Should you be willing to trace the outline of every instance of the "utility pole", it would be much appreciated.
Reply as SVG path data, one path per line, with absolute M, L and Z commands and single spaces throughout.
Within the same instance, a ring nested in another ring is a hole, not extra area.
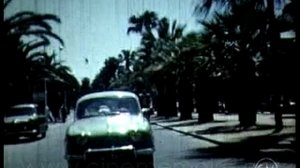
M 66 118 L 67 114 L 67 96 L 66 87 L 63 87 L 63 104 L 61 109 L 60 107 L 59 113 L 60 111 L 60 115 L 62 122 L 64 122 Z M 62 60 L 61 56 L 62 58 L 61 51 L 63 50 L 63 46 L 60 45 L 59 48 L 59 62 L 60 64 Z
M 48 97 L 47 92 L 47 81 L 48 80 L 44 79 L 44 95 L 45 107 L 44 108 L 46 109 L 44 109 L 47 116 L 49 115 L 48 106 L 48 102 L 47 95 Z
M 48 103 L 48 98 L 47 100 L 48 95 L 47 90 L 47 80 L 48 79 L 44 78 L 44 101 L 45 105 L 44 110 L 46 115 L 49 116 Z M 46 53 L 46 48 L 44 45 L 44 49 L 43 47 L 44 50 L 44 53 Z M 45 60 L 44 59 L 44 64 L 46 64 Z

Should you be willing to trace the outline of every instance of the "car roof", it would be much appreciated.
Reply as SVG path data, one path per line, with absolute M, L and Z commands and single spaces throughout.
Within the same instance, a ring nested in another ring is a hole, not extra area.
M 10 107 L 13 108 L 36 108 L 37 106 L 37 104 L 29 103 L 31 104 L 18 104 Z
M 136 98 L 134 99 L 138 100 L 138 97 L 134 93 L 126 91 L 104 91 L 100 92 L 90 93 L 83 96 L 77 101 L 77 105 L 78 104 L 86 100 L 97 98 L 109 98 L 107 97 L 114 98 L 122 98 L 127 97 Z

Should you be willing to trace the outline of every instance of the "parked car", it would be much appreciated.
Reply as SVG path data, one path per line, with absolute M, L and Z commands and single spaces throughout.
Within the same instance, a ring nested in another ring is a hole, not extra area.
M 20 104 L 18 105 L 12 106 L 8 112 L 5 112 L 4 119 L 4 136 L 7 137 L 17 137 L 15 138 L 22 136 L 32 137 L 36 137 L 41 134 L 41 137 L 45 137 L 48 128 L 48 124 L 46 115 L 38 113 L 36 104 Z
M 65 139 L 65 152 L 69 167 L 80 167 L 80 165 L 90 163 L 95 161 L 99 164 L 125 163 L 131 163 L 140 167 L 153 167 L 153 159 L 154 145 L 152 132 L 149 121 L 143 116 L 138 97 L 134 93 L 122 91 L 107 91 L 103 92 L 91 93 L 80 98 L 77 102 L 74 116 L 75 116 L 74 122 L 67 128 Z

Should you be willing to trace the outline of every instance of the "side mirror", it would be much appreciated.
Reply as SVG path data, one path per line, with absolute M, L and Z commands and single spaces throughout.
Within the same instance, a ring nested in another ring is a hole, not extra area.
M 149 108 L 142 108 L 142 112 L 143 114 L 148 112 L 149 110 Z
M 141 110 L 144 117 L 149 121 L 150 121 L 150 117 L 153 113 L 153 110 L 150 108 L 142 108 L 142 110 Z

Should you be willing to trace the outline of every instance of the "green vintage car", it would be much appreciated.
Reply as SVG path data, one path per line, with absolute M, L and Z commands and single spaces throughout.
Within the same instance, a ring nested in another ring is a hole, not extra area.
M 149 121 L 144 116 L 141 109 L 138 97 L 134 93 L 121 91 L 106 91 L 104 92 L 100 92 L 88 94 L 80 98 L 77 102 L 74 116 L 75 116 L 74 122 L 67 128 L 65 139 L 65 147 L 66 157 L 69 167 L 79 167 L 88 163 L 107 164 L 127 164 L 139 167 L 144 167 L 153 168 L 153 161 L 154 145 L 152 132 Z
M 46 116 L 47 115 L 41 114 L 37 111 L 37 105 L 35 104 L 17 104 L 19 105 L 12 106 L 9 111 L 5 112 L 4 119 L 4 136 L 7 138 L 17 138 L 21 136 L 25 136 L 27 137 L 34 138 L 40 135 L 41 135 L 42 138 L 46 136 L 46 133 L 48 128 L 48 124 Z

